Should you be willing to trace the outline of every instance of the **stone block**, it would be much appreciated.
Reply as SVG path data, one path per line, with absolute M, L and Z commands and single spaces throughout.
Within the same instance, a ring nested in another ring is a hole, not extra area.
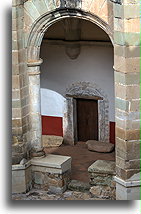
M 42 135 L 42 139 L 43 147 L 58 147 L 58 146 L 62 145 L 63 141 L 63 137 L 59 136 L 49 135 Z
M 12 100 L 12 108 L 20 108 L 21 107 L 21 103 L 20 99 L 18 100 Z
M 129 19 L 114 18 L 114 30 L 116 31 L 127 32 L 131 32 L 135 33 L 136 32 L 140 32 L 140 20 L 139 18 Z
M 90 173 L 94 173 L 105 174 L 114 175 L 115 173 L 115 163 L 114 161 L 98 160 L 92 164 L 88 169 L 89 174 Z
M 140 159 L 140 142 L 138 141 L 129 141 L 123 140 L 119 138 L 116 138 L 116 155 L 119 157 L 123 158 L 125 160 Z
M 22 129 L 22 127 L 15 127 L 17 128 L 13 127 L 12 128 L 12 135 L 19 135 L 23 134 Z
M 40 14 L 33 2 L 29 1 L 26 1 L 24 4 L 25 11 L 26 9 L 30 15 L 33 19 L 38 19 L 36 18 L 40 17 Z
M 112 161 L 99 160 L 97 161 L 91 165 L 88 169 L 90 180 L 90 186 L 91 184 L 90 193 L 95 197 L 100 198 L 115 199 L 115 183 L 114 179 L 115 171 L 115 163 L 116 162 Z
M 48 9 L 46 4 L 44 0 L 36 1 L 38 0 L 34 0 L 32 1 L 38 11 L 39 11 L 40 15 L 44 14 L 44 13 L 48 12 Z
M 120 72 L 127 73 L 140 72 L 140 59 L 139 57 L 127 58 L 119 56 L 114 55 L 114 68 L 115 70 Z
M 20 119 L 13 119 L 12 122 L 12 127 L 15 127 L 13 128 L 17 127 L 21 127 L 22 125 L 22 120 Z
M 21 108 L 13 108 L 12 111 L 12 117 L 13 119 L 16 118 L 14 119 L 18 118 L 17 119 L 21 118 Z
M 127 73 L 119 72 L 115 71 L 115 80 L 116 84 L 120 84 L 128 86 L 126 85 L 138 85 L 140 84 L 140 80 L 139 76 L 140 78 L 140 74 L 139 72 L 135 73 L 136 72 L 131 73 Z
M 139 112 L 140 104 L 141 100 L 140 102 L 140 98 L 139 100 L 131 100 L 130 103 L 130 109 L 128 109 L 132 112 Z
M 115 44 L 119 45 L 130 46 L 140 46 L 140 33 L 136 32 L 138 33 L 132 32 L 125 32 L 115 31 L 114 34 L 114 40 Z
M 40 185 L 44 184 L 44 174 L 41 172 L 34 172 L 33 175 L 33 180 L 35 184 L 42 184 Z
M 115 91 L 116 97 L 127 100 L 135 99 L 139 99 L 140 97 L 140 86 L 138 85 L 131 85 L 127 86 L 119 84 L 115 84 Z
M 44 188 L 48 189 L 48 191 L 55 193 L 61 193 L 65 191 L 70 180 L 71 161 L 71 158 L 66 156 L 52 155 L 47 155 L 46 157 L 38 159 L 39 158 L 33 158 L 31 161 L 32 165 L 33 179 L 34 177 L 33 181 L 35 185 L 40 185 L 40 188 Z
M 22 153 L 26 152 L 26 144 L 24 143 L 18 143 L 16 144 L 12 144 L 12 152 L 15 153 Z
M 135 175 L 133 174 L 136 174 L 140 172 L 140 169 L 123 169 L 117 166 L 116 167 L 116 176 L 117 176 L 122 179 L 125 180 L 130 180 L 131 177 Z
M 110 188 L 112 187 L 106 186 L 94 186 L 90 188 L 90 192 L 93 197 L 105 199 L 114 200 L 116 199 L 116 193 L 115 195 L 116 191 L 116 188 L 114 187 Z
M 117 18 L 131 19 L 132 18 L 139 18 L 140 16 L 140 5 L 138 4 L 126 4 L 128 5 L 124 4 L 126 5 L 122 4 L 114 4 L 113 9 L 114 7 L 114 16 Z
M 90 187 L 89 183 L 85 183 L 77 180 L 71 180 L 71 181 L 68 186 L 68 189 L 72 191 L 77 191 L 80 192 L 78 191 L 82 192 L 89 191 Z
M 12 53 L 12 64 L 14 65 L 18 65 L 19 61 L 18 60 L 18 51 L 17 50 L 13 50 Z
M 139 140 L 140 138 L 140 130 L 127 130 L 117 127 L 116 128 L 116 137 L 120 138 L 121 139 L 129 141 L 132 140 Z
M 140 113 L 138 112 L 126 112 L 119 110 L 121 109 L 116 109 L 116 117 L 126 120 L 139 120 L 140 118 Z
M 12 78 L 12 89 L 19 89 L 20 87 L 19 79 L 19 75 L 13 75 Z
M 140 169 L 140 159 L 130 160 L 126 160 L 118 156 L 116 156 L 116 163 L 117 167 L 119 167 L 123 169 Z
M 69 170 L 71 167 L 71 158 L 67 156 L 54 155 L 48 154 L 46 157 L 38 159 L 34 158 L 31 161 L 32 165 L 35 166 L 42 166 L 48 168 L 61 169 L 62 173 L 64 173 L 64 172 Z
M 115 43 L 114 48 L 114 54 L 118 56 L 121 56 L 126 58 L 130 58 L 139 57 L 140 55 L 140 46 L 126 46 L 116 45 Z
M 127 182 L 117 177 L 115 177 L 116 183 L 116 200 L 139 200 L 140 198 L 140 188 L 141 184 L 140 181 L 137 181 Z
M 104 153 L 113 151 L 114 147 L 114 145 L 110 143 L 108 143 L 92 140 L 88 140 L 86 143 L 88 147 L 88 150 L 93 151 L 99 152 L 103 152 Z
M 127 112 L 129 111 L 130 106 L 130 102 L 126 100 L 116 97 L 115 100 L 115 107 L 120 110 Z
M 21 164 L 15 165 L 13 165 L 12 168 L 12 193 L 24 193 L 30 190 L 32 186 L 31 170 L 30 166 L 30 162 L 28 162 L 24 165 L 19 165 Z

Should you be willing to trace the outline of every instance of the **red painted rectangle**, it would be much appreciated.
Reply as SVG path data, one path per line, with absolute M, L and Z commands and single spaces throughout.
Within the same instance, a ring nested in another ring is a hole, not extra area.
M 110 143 L 115 144 L 115 122 L 110 122 Z
M 59 136 L 63 136 L 63 126 L 62 117 L 60 117 L 46 116 L 42 115 L 42 134 L 45 135 L 52 135 Z

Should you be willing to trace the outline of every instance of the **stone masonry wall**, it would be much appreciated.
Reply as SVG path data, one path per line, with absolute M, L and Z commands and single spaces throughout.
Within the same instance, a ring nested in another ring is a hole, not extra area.
M 116 99 L 115 101 L 116 107 L 116 154 L 117 176 L 125 180 L 132 179 L 132 176 L 140 171 L 140 155 L 139 151 L 140 147 L 140 120 L 139 105 L 140 97 L 139 93 L 140 71 L 140 62 L 139 64 L 140 56 L 140 51 L 139 53 L 140 45 L 140 1 L 131 1 L 125 0 L 118 4 L 114 4 L 114 41 L 115 43 L 114 48 L 115 56 L 114 54 L 115 82 L 115 89 Z
M 69 171 L 62 173 L 64 174 L 51 173 L 45 172 L 41 172 L 36 166 L 36 168 L 32 175 L 33 177 L 33 186 L 36 188 L 43 189 L 50 192 L 55 193 L 63 193 L 67 188 L 68 184 L 70 181 L 70 176 L 71 172 Z

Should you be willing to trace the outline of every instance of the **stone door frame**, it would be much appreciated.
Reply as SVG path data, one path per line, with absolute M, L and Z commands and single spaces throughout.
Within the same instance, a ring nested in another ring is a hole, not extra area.
M 88 82 L 76 82 L 67 88 L 66 93 L 66 98 L 64 115 L 63 120 L 63 135 L 64 143 L 72 145 L 74 145 L 77 140 L 77 124 L 76 119 L 77 121 L 76 114 L 76 99 L 79 98 L 89 99 L 98 100 L 98 127 L 99 132 L 98 135 L 99 141 L 108 142 L 109 142 L 109 103 L 107 97 L 104 92 L 97 84 Z

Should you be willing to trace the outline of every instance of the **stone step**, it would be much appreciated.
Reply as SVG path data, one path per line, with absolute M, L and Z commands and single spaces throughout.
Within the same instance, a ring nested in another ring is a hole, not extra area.
M 89 191 L 90 187 L 89 183 L 82 182 L 77 180 L 71 180 L 71 181 L 68 186 L 68 189 L 73 191 L 77 191 L 84 192 Z

